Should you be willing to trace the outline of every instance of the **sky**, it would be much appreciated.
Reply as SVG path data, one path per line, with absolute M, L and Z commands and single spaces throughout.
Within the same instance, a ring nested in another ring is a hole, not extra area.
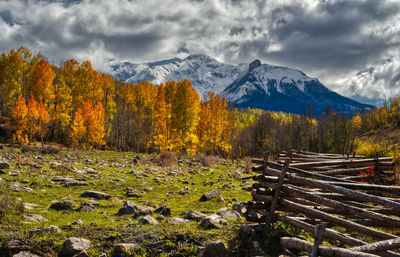
M 301 70 L 310 76 L 318 78 L 324 85 L 343 95 L 385 99 L 400 96 L 400 1 L 388 0 L 225 0 L 63 0 L 56 1 L 43 0 L 0 0 L 0 51 L 5 52 L 23 45 L 35 52 L 39 51 L 55 64 L 73 58 L 80 60 L 90 60 L 96 69 L 105 72 L 110 70 L 109 61 L 129 61 L 137 63 L 161 60 L 177 57 L 183 58 L 192 53 L 206 54 L 222 62 L 233 64 L 247 63 L 259 58 L 263 63 L 290 67 Z

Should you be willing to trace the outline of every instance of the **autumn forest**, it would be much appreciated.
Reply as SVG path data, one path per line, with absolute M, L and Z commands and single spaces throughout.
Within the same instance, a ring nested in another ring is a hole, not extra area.
M 361 134 L 382 126 L 400 125 L 400 98 L 394 99 L 383 106 L 351 117 L 346 117 L 327 109 L 324 115 L 315 118 L 311 111 L 302 115 L 263 111 L 256 109 L 240 110 L 228 105 L 225 99 L 210 92 L 207 99 L 201 100 L 198 94 L 189 80 L 177 81 L 169 81 L 165 84 L 157 85 L 145 82 L 130 84 L 114 80 L 110 75 L 96 71 L 89 61 L 79 62 L 75 60 L 68 60 L 59 65 L 50 64 L 41 54 L 33 54 L 29 49 L 23 47 L 0 55 L 0 110 L 2 115 L 10 118 L 12 122 L 12 143 L 27 144 L 34 141 L 47 142 L 54 142 L 79 149 L 89 149 L 93 148 L 127 150 L 139 152 L 160 152 L 171 151 L 192 155 L 200 153 L 235 157 L 243 157 L 249 155 L 261 155 L 265 150 L 276 152 L 291 147 L 314 151 L 349 153 L 361 145 L 355 138 Z

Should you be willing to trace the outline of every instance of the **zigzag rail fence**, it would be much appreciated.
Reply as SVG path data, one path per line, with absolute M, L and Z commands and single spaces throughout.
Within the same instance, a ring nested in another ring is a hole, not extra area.
M 264 159 L 252 159 L 255 165 L 252 170 L 261 174 L 252 177 L 255 181 L 251 190 L 253 201 L 247 202 L 247 210 L 257 215 L 249 215 L 249 220 L 265 224 L 268 231 L 274 222 L 279 221 L 296 227 L 304 231 L 314 233 L 314 245 L 295 237 L 284 237 L 280 240 L 282 248 L 295 249 L 307 252 L 312 256 L 336 256 L 340 257 L 367 256 L 395 256 L 400 257 L 400 237 L 394 233 L 400 231 L 400 187 L 396 185 L 395 168 L 391 157 L 367 158 L 355 154 L 349 155 L 328 154 L 289 150 L 281 153 L 276 162 L 269 161 L 267 153 Z M 322 246 L 321 242 L 327 238 L 331 246 Z

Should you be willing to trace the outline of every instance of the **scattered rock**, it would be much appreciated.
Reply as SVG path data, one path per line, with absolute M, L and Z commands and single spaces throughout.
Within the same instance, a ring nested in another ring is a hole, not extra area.
M 148 215 L 145 216 L 141 218 L 140 217 L 139 223 L 142 224 L 158 224 L 158 221 L 153 218 L 152 216 Z
M 65 200 L 63 201 L 57 201 L 52 204 L 49 208 L 51 209 L 60 210 L 73 210 L 74 208 L 79 206 L 73 201 L 69 200 Z
M 238 211 L 234 210 L 230 210 L 225 208 L 223 208 L 219 210 L 217 214 L 221 216 L 222 218 L 227 219 L 241 219 L 241 216 Z
M 49 225 L 51 226 L 36 229 L 35 232 L 40 232 L 53 233 L 57 233 L 61 232 L 61 230 L 58 226 L 54 225 Z
M 11 166 L 8 162 L 2 161 L 0 163 L 0 169 L 7 169 L 11 168 Z
M 88 185 L 88 183 L 81 181 L 71 180 L 73 181 L 66 181 L 62 183 L 65 187 L 69 187 L 82 186 Z
M 122 208 L 118 211 L 117 215 L 123 215 L 134 214 L 134 216 L 143 216 L 148 215 L 153 213 L 154 209 L 154 208 L 147 206 L 143 206 L 134 204 L 133 202 L 128 200 L 128 201 L 125 202 Z
M 39 215 L 35 214 L 28 214 L 23 216 L 23 220 L 27 222 L 47 222 L 47 219 Z
M 13 255 L 13 257 L 40 257 L 39 255 L 26 251 L 22 251 L 17 254 Z
M 241 214 L 243 215 L 244 214 L 247 212 L 246 204 L 242 202 L 239 202 L 235 203 L 232 207 L 232 209 L 237 211 Z
M 84 226 L 84 222 L 80 219 L 77 220 L 67 225 L 71 227 L 73 226 L 77 226 L 81 227 Z
M 108 194 L 103 192 L 96 191 L 92 191 L 88 190 L 84 192 L 81 195 L 81 197 L 86 197 L 100 199 L 98 200 L 103 199 L 109 199 L 112 197 Z
M 74 256 L 74 255 L 82 253 L 82 252 L 91 248 L 90 241 L 83 238 L 71 237 L 67 239 L 66 239 L 63 244 L 62 254 L 66 256 Z
M 189 193 L 190 188 L 188 187 L 184 187 L 184 188 L 180 190 L 179 194 L 184 195 Z
M 182 218 L 172 217 L 173 218 L 168 218 L 168 223 L 171 224 L 176 224 L 187 223 L 192 222 L 191 220 Z
M 156 209 L 154 212 L 160 214 L 164 216 L 169 216 L 171 215 L 171 211 L 169 207 L 166 207 L 168 206 L 164 204 L 164 205 Z
M 80 211 L 91 212 L 96 211 L 96 209 L 95 205 L 92 204 L 88 202 L 82 202 L 80 207 L 79 209 Z
M 206 245 L 202 255 L 204 257 L 228 257 L 229 255 L 229 251 L 226 247 L 223 242 L 219 241 L 213 241 L 215 242 L 211 242 Z
M 161 221 L 165 219 L 166 218 L 162 215 L 158 215 L 156 218 L 156 220 Z
M 198 221 L 204 220 L 204 219 L 208 216 L 198 211 L 190 211 L 186 213 L 184 217 L 186 219 Z
M 219 190 L 212 190 L 212 191 L 205 193 L 200 199 L 200 201 L 207 201 L 212 199 L 218 196 L 221 196 L 221 194 Z
M 119 256 L 123 255 L 123 256 L 132 254 L 134 251 L 136 249 L 140 247 L 139 245 L 131 243 L 121 243 L 114 247 L 113 251 L 112 256 Z
M 132 197 L 137 198 L 141 197 L 141 196 L 138 190 L 133 188 L 129 188 L 129 187 L 125 190 L 127 190 L 126 195 L 128 197 Z
M 199 226 L 204 229 L 210 229 L 221 228 L 221 225 L 219 224 L 224 223 L 225 225 L 226 221 L 222 217 L 216 214 L 211 214 L 213 215 L 208 216 L 201 222 Z

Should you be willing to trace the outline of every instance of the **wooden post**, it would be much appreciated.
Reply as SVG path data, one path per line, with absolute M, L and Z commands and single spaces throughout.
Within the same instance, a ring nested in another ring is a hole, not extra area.
M 264 160 L 263 171 L 264 171 L 263 175 L 265 175 L 268 167 L 269 151 L 266 151 L 265 153 Z
M 374 173 L 374 183 L 379 184 L 382 182 L 381 179 L 381 177 L 379 165 L 379 159 L 378 152 L 376 152 L 375 162 Z
M 314 242 L 312 250 L 311 257 L 317 257 L 319 256 L 318 251 L 318 249 L 320 245 L 322 242 L 322 235 L 324 234 L 326 227 L 327 223 L 323 222 L 324 223 L 317 224 L 315 228 L 314 238 Z
M 273 198 L 272 199 L 270 209 L 268 214 L 266 217 L 266 228 L 268 233 L 270 228 L 271 227 L 271 223 L 274 222 L 275 216 L 274 218 L 276 206 L 278 202 L 280 196 L 281 188 L 285 179 L 285 176 L 288 169 L 289 161 L 290 160 L 286 160 L 285 164 L 282 169 L 282 171 L 279 177 L 277 186 L 276 186 Z

